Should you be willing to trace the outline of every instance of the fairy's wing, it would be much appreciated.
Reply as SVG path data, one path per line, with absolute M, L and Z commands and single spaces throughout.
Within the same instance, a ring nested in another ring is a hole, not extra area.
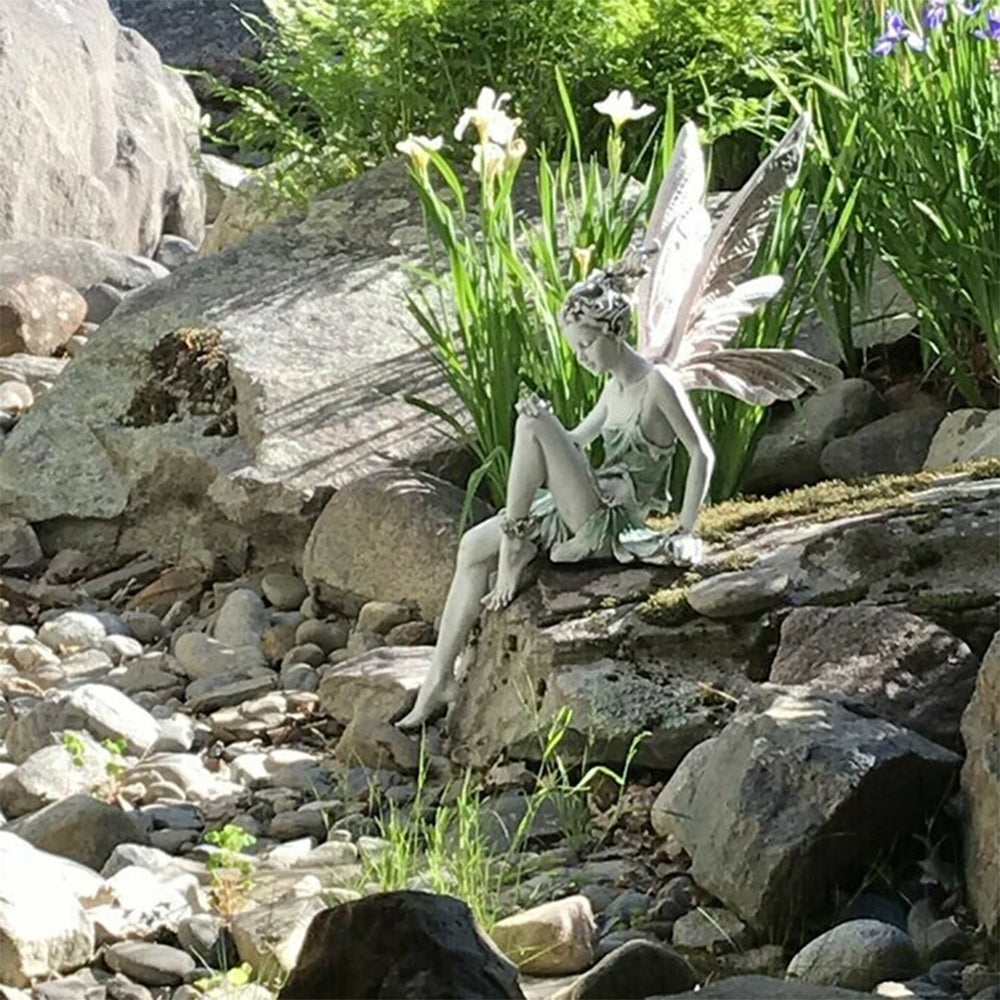
M 697 356 L 717 352 L 725 348 L 735 332 L 741 319 L 777 293 L 782 284 L 780 276 L 766 276 L 744 281 L 779 198 L 795 182 L 802 162 L 805 142 L 809 126 L 809 115 L 802 115 L 744 186 L 732 199 L 710 236 L 690 280 L 685 285 L 672 328 L 656 361 L 679 370 Z
M 713 349 L 704 353 L 691 356 L 680 369 L 673 369 L 685 389 L 708 389 L 722 392 L 748 403 L 765 406 L 779 400 L 792 400 L 809 388 L 821 389 L 843 378 L 840 369 L 798 350 L 780 349 Z
M 705 166 L 696 126 L 687 121 L 679 133 L 669 168 L 660 186 L 644 239 L 644 247 L 659 246 L 652 268 L 639 282 L 634 295 L 639 314 L 638 346 L 641 352 L 653 359 L 663 354 L 683 296 L 701 259 L 710 229 L 709 215 L 705 207 Z

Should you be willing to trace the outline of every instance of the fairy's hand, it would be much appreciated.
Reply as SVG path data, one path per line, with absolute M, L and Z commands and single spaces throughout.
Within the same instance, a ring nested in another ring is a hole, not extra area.
M 516 411 L 520 415 L 532 418 L 538 417 L 544 413 L 551 413 L 552 409 L 551 404 L 537 395 L 536 393 L 532 393 L 520 399 L 516 405 Z
M 678 532 L 669 536 L 667 540 L 667 550 L 674 564 L 685 566 L 694 565 L 702 561 L 704 545 L 701 539 L 689 532 Z

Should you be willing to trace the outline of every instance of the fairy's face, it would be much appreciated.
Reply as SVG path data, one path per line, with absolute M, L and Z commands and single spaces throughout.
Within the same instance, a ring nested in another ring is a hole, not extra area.
M 563 332 L 573 349 L 576 356 L 583 367 L 595 374 L 604 374 L 611 370 L 620 353 L 618 342 L 611 336 L 596 329 L 594 325 L 582 323 L 563 318 Z

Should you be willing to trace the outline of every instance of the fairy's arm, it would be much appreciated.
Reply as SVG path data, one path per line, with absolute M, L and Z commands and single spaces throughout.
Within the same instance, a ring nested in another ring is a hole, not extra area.
M 595 406 L 569 434 L 572 441 L 580 448 L 584 448 L 597 438 L 603 427 L 607 417 L 607 408 L 603 394 Z
M 701 424 L 688 395 L 673 372 L 659 365 L 656 370 L 660 377 L 652 380 L 654 402 L 673 429 L 690 458 L 680 519 L 680 530 L 685 533 L 692 532 L 707 493 L 714 464 L 714 452 Z

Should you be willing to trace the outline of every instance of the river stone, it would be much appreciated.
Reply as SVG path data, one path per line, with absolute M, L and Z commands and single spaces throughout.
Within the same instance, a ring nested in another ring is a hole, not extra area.
M 199 250 L 190 241 L 174 235 L 165 234 L 162 238 L 153 257 L 154 260 L 172 271 L 194 258 Z
M 996 632 L 980 667 L 973 696 L 962 718 L 961 727 L 967 754 L 962 770 L 961 787 L 966 816 L 964 828 L 965 844 L 965 877 L 968 894 L 980 921 L 994 938 L 1000 933 L 1000 854 L 997 850 L 997 832 L 1000 828 L 1000 632 Z
M 266 668 L 249 666 L 237 668 L 223 673 L 193 681 L 186 689 L 187 706 L 192 713 L 201 714 L 213 712 L 217 709 L 239 704 L 244 701 L 259 697 L 274 689 L 278 682 L 278 674 Z
M 265 574 L 261 579 L 261 588 L 264 595 L 273 607 L 286 611 L 297 610 L 308 594 L 307 586 L 298 575 L 287 572 L 274 571 Z
M 324 509 L 310 535 L 303 558 L 303 575 L 312 592 L 324 588 L 351 593 L 364 601 L 415 603 L 424 619 L 432 621 L 441 613 L 454 569 L 458 543 L 457 526 L 466 496 L 462 490 L 426 473 L 391 468 L 359 479 L 337 492 Z M 481 520 L 489 511 L 478 501 L 473 508 L 473 521 Z
M 34 403 L 35 396 L 33 391 L 26 383 L 15 380 L 0 381 L 0 414 L 4 418 L 4 427 L 10 427 L 24 413 L 29 410 Z
M 746 925 L 730 911 L 717 907 L 697 907 L 677 918 L 673 926 L 672 943 L 677 948 L 692 950 L 704 950 L 714 954 L 723 954 L 737 950 L 744 950 L 751 942 Z
M 932 439 L 945 414 L 944 406 L 936 404 L 908 409 L 886 415 L 850 434 L 833 440 L 824 447 L 820 457 L 820 466 L 829 478 L 852 480 L 883 474 L 901 474 L 917 472 L 923 467 Z
M 751 570 L 717 574 L 699 582 L 690 588 L 687 594 L 688 604 L 698 613 L 709 617 L 724 618 L 756 614 L 778 604 L 789 585 L 789 578 L 786 574 Z
M 295 967 L 312 919 L 325 908 L 323 904 L 316 896 L 282 901 L 239 913 L 232 918 L 231 930 L 240 960 L 251 965 L 261 980 L 291 972 Z
M 499 953 L 480 929 L 467 905 L 452 897 L 409 891 L 377 894 L 325 910 L 312 919 L 298 964 L 282 990 L 283 1000 L 332 1000 L 366 996 L 403 997 L 477 997 L 486 1000 L 524 997 L 517 981 L 517 969 Z
M 97 282 L 86 289 L 83 294 L 87 307 L 86 322 L 99 325 L 109 318 L 122 302 L 124 298 L 123 293 L 117 288 L 105 282 Z
M 83 612 L 68 611 L 43 623 L 38 631 L 38 639 L 57 652 L 71 652 L 77 649 L 99 649 L 107 636 L 106 628 L 96 616 Z
M 148 836 L 136 820 L 119 808 L 85 794 L 75 794 L 50 805 L 16 822 L 16 833 L 37 848 L 74 860 L 99 872 L 117 846 L 126 843 L 143 845 L 148 844 Z
M 810 690 L 830 694 L 840 694 L 861 703 L 883 717 L 911 729 L 944 746 L 961 751 L 960 720 L 972 694 L 979 662 L 966 644 L 936 624 L 896 608 L 863 605 L 839 608 L 796 608 L 783 620 L 779 645 L 769 679 L 784 685 L 806 684 Z
M 346 726 L 358 715 L 372 722 L 392 722 L 410 708 L 429 668 L 433 647 L 381 647 L 324 670 L 318 691 L 321 710 Z
M 743 483 L 745 492 L 773 492 L 818 482 L 824 477 L 821 461 L 822 451 L 833 439 L 847 435 L 882 415 L 885 411 L 885 403 L 871 384 L 861 379 L 850 377 L 814 394 L 801 403 L 775 410 L 755 452 Z
M 411 611 L 406 605 L 387 601 L 369 601 L 360 610 L 356 626 L 358 631 L 384 635 L 394 627 L 407 621 L 412 617 Z
M 1000 458 L 1000 410 L 962 409 L 948 414 L 941 423 L 931 443 L 924 466 L 928 470 L 944 469 L 954 464 L 977 459 Z
M 86 732 L 74 734 L 82 743 L 83 751 L 78 765 L 65 745 L 45 746 L 32 754 L 14 770 L 0 780 L 0 811 L 9 818 L 14 818 L 33 812 L 76 793 L 94 791 L 108 781 L 107 765 L 111 759 L 110 753 Z
M 420 327 L 404 308 L 410 281 L 404 264 L 422 259 L 426 249 L 420 203 L 404 164 L 395 159 L 314 200 L 308 212 L 253 234 L 238 249 L 194 260 L 170 277 L 130 295 L 67 370 L 58 393 L 41 398 L 12 431 L 0 456 L 0 506 L 5 514 L 58 524 L 64 544 L 101 554 L 145 551 L 173 562 L 206 548 L 236 567 L 282 563 L 304 544 L 323 499 L 364 474 L 413 461 L 433 470 L 455 453 L 448 425 L 404 400 L 404 390 L 459 414 L 461 410 L 431 358 L 414 341 Z M 435 581 L 451 576 L 448 564 L 435 572 Z M 445 543 L 456 525 L 442 524 Z M 426 565 L 415 581 L 428 585 Z M 431 553 L 447 564 L 437 543 Z M 396 525 L 405 534 L 407 518 Z
M 229 192 L 237 189 L 251 176 L 247 168 L 214 154 L 203 152 L 201 157 L 203 178 L 206 194 L 206 223 L 211 224 L 216 221 Z
M 713 894 L 757 932 L 780 933 L 826 906 L 834 887 L 850 885 L 864 873 L 874 855 L 923 821 L 925 811 L 943 795 L 960 760 L 956 754 L 886 720 L 858 715 L 835 701 L 777 690 L 761 693 L 765 710 L 744 709 L 690 766 L 677 769 L 653 806 L 662 818 L 660 828 L 675 836 L 692 858 L 691 875 L 700 886 Z
M 87 302 L 71 285 L 51 276 L 20 272 L 15 275 L 0 276 L 0 356 L 24 353 L 41 356 L 50 356 L 64 345 L 80 326 L 87 314 Z
M 227 595 L 217 616 L 213 628 L 213 637 L 219 642 L 232 647 L 249 646 L 257 646 L 269 624 L 269 615 L 261 597 L 254 591 L 244 587 L 233 591 Z
M 30 239 L 0 240 L 0 274 L 23 270 L 27 272 L 53 275 L 82 293 L 96 284 L 104 283 L 123 291 L 136 288 L 168 275 L 169 271 L 147 258 L 117 251 L 94 240 L 69 237 L 44 237 Z M 58 368 L 64 367 L 65 362 L 58 362 Z
M 151 986 L 161 986 L 180 985 L 196 968 L 196 961 L 182 950 L 165 945 L 139 941 L 121 941 L 106 947 L 104 954 L 105 964 L 114 971 L 119 972 L 140 983 Z
M 695 987 L 697 976 L 688 961 L 670 947 L 646 940 L 631 940 L 616 948 L 569 986 L 552 993 L 549 1000 L 608 1000 L 608 998 L 649 997 L 674 994 Z
M 200 755 L 192 753 L 157 753 L 148 755 L 125 773 L 124 780 L 127 784 L 139 783 L 147 788 L 143 801 L 154 801 L 157 797 L 157 787 L 174 786 L 182 791 L 184 799 L 201 804 L 205 804 L 228 797 L 237 798 L 244 792 L 242 786 L 209 769 Z
M 46 861 L 46 853 L 27 848 L 16 855 L 17 864 L 0 864 L 3 876 L 0 880 L 0 983 L 29 988 L 33 980 L 78 968 L 90 960 L 94 947 L 94 927 L 82 906 L 68 885 Z M 13 860 L 0 853 L 4 861 Z
M 192 680 L 209 678 L 238 669 L 250 667 L 265 668 L 266 664 L 265 656 L 256 643 L 246 645 L 232 646 L 199 632 L 186 632 L 177 637 L 174 646 L 174 656 L 186 676 Z
M 493 927 L 490 933 L 494 942 L 505 955 L 517 964 L 522 973 L 538 975 L 561 975 L 581 972 L 595 963 L 596 928 L 590 902 L 585 896 L 577 895 L 542 904 L 499 921 Z
M 787 970 L 787 978 L 822 985 L 832 985 L 861 990 L 872 990 L 880 981 L 906 979 L 920 972 L 920 962 L 915 948 L 908 935 L 897 927 L 875 920 L 853 920 L 838 925 L 808 943 L 792 958 Z
M 84 236 L 123 251 L 151 255 L 166 230 L 200 243 L 204 232 L 204 193 L 194 160 L 198 144 L 198 105 L 179 72 L 165 68 L 156 52 L 140 35 L 118 25 L 104 0 L 82 0 L 56 8 L 18 0 L 0 5 L 0 34 L 7 39 L 0 69 L 0 94 L 33 94 L 33 101 L 9 104 L 0 124 L 0 144 L 6 151 L 0 172 L 0 239 L 46 236 Z M 46 83 L 44 90 L 32 88 L 40 73 Z
M 129 753 L 142 754 L 152 747 L 159 735 L 159 727 L 153 716 L 114 688 L 99 684 L 85 684 L 69 692 L 52 692 L 10 727 L 6 737 L 8 753 L 16 763 L 22 763 L 35 751 L 58 740 L 58 733 L 67 730 L 85 730 L 97 739 L 124 740 Z
M 0 519 L 0 566 L 3 572 L 29 571 L 38 567 L 44 559 L 43 552 L 33 528 L 23 520 L 18 518 Z
M 830 986 L 819 986 L 805 982 L 790 982 L 764 975 L 745 975 L 732 977 L 710 983 L 696 990 L 672 995 L 674 1000 L 861 1000 L 872 997 L 870 993 Z

